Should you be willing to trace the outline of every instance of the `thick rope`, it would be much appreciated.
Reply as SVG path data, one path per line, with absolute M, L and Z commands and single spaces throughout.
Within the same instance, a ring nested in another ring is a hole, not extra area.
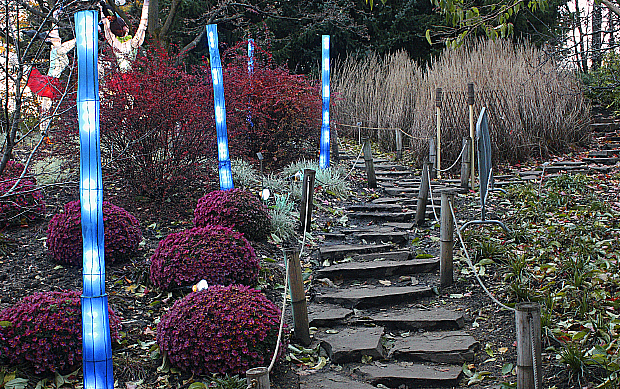
M 338 185 L 343 182 L 346 181 L 351 174 L 355 168 L 356 165 L 359 160 L 361 155 L 363 152 L 363 148 L 361 148 L 359 153 L 351 168 L 347 174 L 341 179 L 337 181 L 334 183 L 328 184 L 323 182 L 316 177 L 315 178 L 316 181 L 326 186 L 334 186 Z
M 532 316 L 530 312 L 528 320 L 529 318 L 530 336 L 532 357 L 533 365 L 534 385 L 534 389 L 539 389 L 538 380 L 538 361 L 536 357 L 536 351 L 534 337 L 534 321 Z
M 487 288 L 479 276 L 478 272 L 472 262 L 464 241 L 462 237 L 461 233 L 454 210 L 452 202 L 450 200 L 449 204 L 456 230 L 464 252 L 466 260 L 469 266 L 472 270 L 478 282 L 485 292 L 491 299 L 494 302 L 501 307 L 508 310 L 515 311 L 515 309 L 506 305 L 502 303 L 496 298 L 495 298 Z
M 415 137 L 409 134 L 402 129 L 400 128 L 391 128 L 373 127 L 369 127 L 354 125 L 350 125 L 336 122 L 332 122 L 336 125 L 353 128 L 362 129 L 377 130 L 382 131 L 380 130 L 387 131 L 398 131 L 410 138 L 420 140 L 425 140 L 428 138 Z
M 460 153 L 454 163 L 449 167 L 445 169 L 436 169 L 441 172 L 445 172 L 450 170 L 454 167 L 455 167 L 458 162 L 460 161 L 465 149 L 467 146 L 467 144 L 465 144 L 462 149 Z

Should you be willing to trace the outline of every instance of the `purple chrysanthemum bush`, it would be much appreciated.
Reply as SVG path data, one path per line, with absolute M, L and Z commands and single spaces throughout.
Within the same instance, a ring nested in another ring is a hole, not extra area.
M 82 361 L 81 302 L 79 291 L 41 292 L 27 297 L 19 303 L 0 312 L 0 361 L 11 365 L 26 364 L 33 367 L 35 374 L 46 372 L 65 371 L 79 367 Z M 109 309 L 109 319 L 111 331 L 111 338 L 114 342 L 119 339 L 120 320 L 113 311 Z
M 24 169 L 24 165 L 14 161 L 8 161 L 4 171 L 0 176 L 0 227 L 4 227 L 14 225 L 24 224 L 43 215 L 45 211 L 45 205 L 43 193 L 36 189 L 36 179 L 27 172 L 14 189 L 13 187 L 22 173 Z M 1 197 L 12 189 L 11 194 L 5 197 Z
M 106 263 L 111 263 L 116 260 L 124 260 L 136 255 L 139 245 L 142 240 L 142 234 L 138 220 L 126 210 L 111 203 L 103 201 L 103 212 L 105 257 Z M 57 214 L 49 221 L 47 247 L 54 260 L 60 263 L 74 265 L 82 265 L 82 234 L 80 201 L 74 201 L 66 204 L 63 213 Z
M 211 285 L 219 284 L 223 285 L 236 284 L 252 285 L 256 284 L 260 267 L 259 262 L 252 247 L 242 234 L 227 227 L 207 225 L 171 234 L 161 241 L 151 259 L 150 273 L 153 284 L 162 289 L 190 286 L 204 279 Z
M 193 293 L 176 302 L 170 310 L 162 317 L 157 329 L 157 341 L 162 352 L 166 353 L 171 364 L 182 370 L 196 375 L 217 374 L 244 374 L 247 369 L 268 365 L 275 348 L 278 333 L 280 310 L 259 291 L 245 286 L 232 285 L 227 287 L 221 286 L 212 286 L 205 290 Z M 278 353 L 282 355 L 287 346 L 284 340 Z
M 234 229 L 244 234 L 246 238 L 252 241 L 262 241 L 267 238 L 271 230 L 270 217 L 267 209 L 258 197 L 247 191 L 238 188 L 224 191 L 220 190 L 214 191 L 207 194 L 199 200 L 194 213 L 195 217 L 194 222 L 197 227 L 203 227 L 207 225 L 223 225 Z

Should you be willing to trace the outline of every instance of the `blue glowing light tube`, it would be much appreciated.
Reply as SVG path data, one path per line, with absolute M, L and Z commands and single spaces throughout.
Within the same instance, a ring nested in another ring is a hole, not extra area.
M 81 300 L 82 305 L 83 369 L 84 389 L 113 389 L 114 384 L 107 296 L 105 292 L 104 227 L 103 223 L 102 204 L 103 195 L 99 135 L 99 87 L 97 67 L 98 49 L 98 34 L 97 30 L 98 20 L 96 11 L 82 11 L 75 14 L 76 45 L 78 58 L 78 81 L 77 100 L 80 147 L 80 186 L 81 218 L 83 242 L 83 292 Z
M 320 143 L 319 167 L 323 169 L 330 167 L 330 128 L 329 115 L 330 93 L 330 35 L 323 35 L 322 38 L 322 121 Z
M 217 29 L 217 25 L 211 24 L 206 26 L 210 57 L 210 62 L 214 93 L 214 105 L 216 125 L 218 154 L 218 167 L 220 183 L 220 189 L 225 190 L 234 189 L 231 170 L 231 164 L 229 155 L 227 134 L 225 102 L 224 96 L 223 77 L 219 49 L 219 43 Z
M 247 118 L 248 124 L 252 129 L 254 126 L 252 120 L 251 101 L 251 97 L 253 90 L 253 82 L 252 77 L 254 73 L 254 40 L 250 38 L 248 41 L 248 74 L 250 81 L 250 95 L 248 105 L 248 113 Z

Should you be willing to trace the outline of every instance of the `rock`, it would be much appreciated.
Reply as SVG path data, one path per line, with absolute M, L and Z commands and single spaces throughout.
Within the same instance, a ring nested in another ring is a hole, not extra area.
M 345 328 L 334 334 L 320 333 L 315 333 L 315 339 L 320 339 L 322 347 L 326 350 L 332 362 L 339 364 L 350 362 L 360 362 L 363 356 L 369 356 L 375 359 L 383 359 L 385 351 L 381 343 L 381 338 L 383 331 L 382 327 L 365 328 Z
M 461 329 L 464 325 L 464 318 L 462 313 L 438 308 L 427 310 L 415 308 L 409 308 L 397 311 L 383 312 L 372 314 L 361 314 L 371 319 L 376 324 L 392 329 L 411 330 L 425 329 L 429 330 L 436 329 Z
M 313 327 L 332 326 L 344 322 L 349 317 L 353 315 L 353 310 L 329 304 L 309 304 L 308 309 L 309 325 Z
M 401 360 L 416 361 L 427 361 L 439 363 L 456 364 L 461 364 L 467 361 L 472 361 L 474 357 L 474 351 L 478 347 L 478 343 L 472 336 L 460 331 L 444 331 L 442 332 L 435 332 L 417 333 L 405 338 L 397 338 L 390 352 L 390 357 Z
M 386 260 L 382 261 L 348 262 L 326 267 L 317 271 L 317 277 L 356 279 L 378 278 L 434 271 L 439 265 L 439 260 L 435 258 L 427 259 L 416 259 L 401 261 Z
M 454 386 L 458 384 L 458 380 L 462 370 L 462 366 L 446 365 L 424 365 L 416 364 L 409 366 L 404 366 L 397 364 L 388 364 L 383 366 L 368 365 L 360 367 L 358 371 L 367 377 L 375 385 L 380 383 L 392 388 L 396 388 L 402 385 L 406 385 L 410 387 L 422 387 L 431 385 Z
M 324 371 L 327 369 L 324 369 L 312 374 L 300 376 L 300 384 L 299 389 L 377 389 L 373 386 L 363 382 L 353 380 L 344 375 L 329 371 Z
M 345 290 L 327 291 L 317 296 L 317 302 L 336 304 L 349 308 L 363 308 L 383 305 L 383 306 L 395 304 L 405 301 L 411 302 L 420 297 L 429 296 L 433 294 L 431 288 L 423 286 L 417 286 L 393 287 L 370 287 L 366 288 L 358 287 L 352 287 Z

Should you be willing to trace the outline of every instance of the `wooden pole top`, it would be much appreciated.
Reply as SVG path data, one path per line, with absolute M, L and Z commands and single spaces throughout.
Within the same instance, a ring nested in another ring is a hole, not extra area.
M 472 83 L 468 83 L 468 105 L 473 106 L 474 104 L 474 84 Z

